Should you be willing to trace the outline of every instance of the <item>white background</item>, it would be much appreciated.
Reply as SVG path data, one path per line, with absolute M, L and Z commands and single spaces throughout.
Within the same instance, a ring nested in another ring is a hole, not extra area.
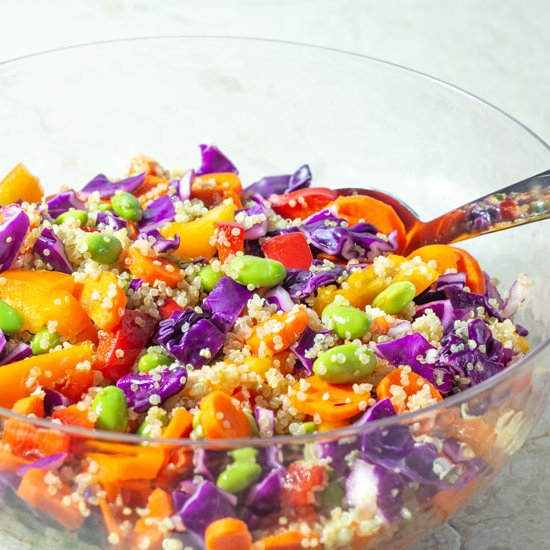
M 546 140 L 550 142 L 550 0 L 265 0 L 204 0 L 94 0 L 52 0 L 46 1 L 0 0 L 0 61 L 40 51 L 77 43 L 128 37 L 185 34 L 210 34 L 272 38 L 317 44 L 350 50 L 392 61 L 439 77 L 482 97 L 517 118 Z M 548 547 L 548 523 L 550 500 L 550 477 L 546 466 L 550 452 L 550 416 L 548 412 L 531 439 L 487 492 L 478 497 L 445 528 L 421 547 L 476 550 L 517 548 L 535 549 Z

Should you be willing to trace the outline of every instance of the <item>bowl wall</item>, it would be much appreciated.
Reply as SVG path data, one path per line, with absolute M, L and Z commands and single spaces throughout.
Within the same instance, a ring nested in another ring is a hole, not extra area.
M 130 156 L 143 151 L 169 167 L 190 167 L 198 162 L 197 144 L 208 138 L 218 144 L 238 166 L 245 184 L 269 174 L 290 172 L 306 161 L 311 166 L 316 185 L 340 187 L 360 186 L 381 188 L 401 197 L 427 219 L 492 190 L 549 168 L 550 149 L 519 123 L 480 100 L 436 80 L 396 66 L 357 55 L 313 47 L 257 40 L 189 37 L 132 40 L 65 49 L 0 65 L 0 133 L 2 144 L 1 173 L 22 160 L 52 193 L 62 185 L 79 188 L 100 171 L 116 177 L 126 169 Z M 319 452 L 322 442 L 362 452 L 367 441 L 377 441 L 383 453 L 391 454 L 391 439 L 404 431 L 420 440 L 423 436 L 442 451 L 462 445 L 467 454 L 440 465 L 448 483 L 440 483 L 430 477 L 404 484 L 405 512 L 381 524 L 365 523 L 354 547 L 380 546 L 407 547 L 447 519 L 470 495 L 486 486 L 522 444 L 542 412 L 550 394 L 548 343 L 550 335 L 550 261 L 547 221 L 483 237 L 464 243 L 489 273 L 509 286 L 521 270 L 535 281 L 532 298 L 517 320 L 528 328 L 536 348 L 531 357 L 477 388 L 452 398 L 436 409 L 370 427 L 362 434 L 277 442 L 280 458 L 286 464 L 300 455 Z M 1 522 L 4 535 L 36 545 L 42 536 L 74 548 L 105 545 L 103 521 L 96 508 L 76 534 L 62 530 L 44 514 L 36 518 L 7 490 Z M 131 437 L 120 445 L 73 432 L 71 436 L 75 458 L 97 453 L 133 456 L 143 451 Z M 271 532 L 285 516 L 292 523 L 293 506 L 286 504 L 281 511 L 257 520 L 255 534 Z M 349 520 L 339 543 L 327 534 L 326 548 L 349 547 L 362 517 Z M 312 527 L 322 513 L 339 515 L 338 504 L 330 503 L 299 520 Z M 162 453 L 181 453 L 187 461 L 198 460 L 195 446 L 164 446 Z M 160 475 L 146 481 L 152 486 L 174 489 L 180 478 Z M 220 446 L 206 450 L 216 469 L 228 459 Z M 3 425 L 15 421 L 4 414 Z M 155 453 L 155 443 L 144 453 Z M 69 479 L 79 472 L 64 472 Z M 180 534 L 184 546 L 190 541 Z

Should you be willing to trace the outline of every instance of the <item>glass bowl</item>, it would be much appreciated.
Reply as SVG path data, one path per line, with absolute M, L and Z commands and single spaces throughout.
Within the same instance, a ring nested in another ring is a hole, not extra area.
M 317 185 L 379 187 L 402 198 L 426 218 L 433 217 L 456 205 L 548 168 L 550 148 L 519 122 L 485 102 L 434 78 L 379 60 L 330 49 L 264 40 L 206 37 L 167 37 L 101 43 L 57 50 L 0 64 L 0 133 L 3 137 L 0 173 L 22 160 L 51 192 L 63 185 L 78 187 L 99 172 L 122 174 L 131 155 L 145 152 L 170 167 L 195 165 L 199 159 L 196 145 L 206 138 L 218 144 L 239 166 L 245 184 L 271 173 L 289 172 L 306 161 L 311 165 Z M 525 440 L 543 410 L 550 394 L 550 312 L 548 221 L 478 238 L 463 245 L 480 258 L 484 268 L 507 287 L 522 270 L 534 280 L 533 294 L 517 320 L 529 329 L 532 349 L 527 358 L 484 383 L 418 413 L 383 419 L 362 427 L 310 435 L 246 441 L 192 442 L 188 440 L 140 440 L 137 436 L 90 432 L 26 418 L 1 409 L 2 428 L 41 429 L 44 437 L 70 438 L 72 461 L 44 478 L 46 485 L 32 487 L 37 502 L 48 492 L 55 494 L 58 477 L 72 489 L 63 502 L 81 503 L 80 516 L 31 510 L 15 495 L 19 482 L 16 465 L 3 457 L 0 463 L 3 492 L 0 527 L 5 543 L 39 545 L 46 539 L 52 547 L 202 548 L 202 539 L 182 530 L 181 521 L 142 520 L 142 532 L 133 527 L 147 511 L 147 495 L 156 487 L 174 495 L 176 509 L 189 498 L 187 481 L 200 471 L 203 476 L 219 471 L 228 460 L 228 450 L 244 446 L 255 446 L 262 460 L 280 462 L 282 469 L 295 460 L 317 461 L 322 449 L 330 449 L 336 490 L 311 503 L 309 493 L 254 509 L 241 494 L 237 508 L 257 540 L 283 530 L 297 531 L 298 542 L 281 546 L 262 544 L 266 548 L 405 548 L 420 540 L 459 509 L 475 492 L 483 490 Z M 363 507 L 350 511 L 340 497 L 346 474 L 344 455 L 366 453 L 370 458 L 360 492 Z M 195 520 L 202 523 L 225 506 L 212 496 L 203 499 Z M 404 455 L 405 441 L 432 442 L 438 457 L 429 461 L 409 448 Z M 379 465 L 393 464 L 398 481 L 380 485 Z M 125 480 L 117 485 L 112 479 L 113 469 L 126 471 Z M 122 529 L 109 524 L 109 515 L 121 514 Z M 285 479 L 287 483 L 304 483 L 300 472 Z M 413 479 L 402 473 L 412 468 L 417 472 Z M 319 540 L 309 532 L 323 533 Z

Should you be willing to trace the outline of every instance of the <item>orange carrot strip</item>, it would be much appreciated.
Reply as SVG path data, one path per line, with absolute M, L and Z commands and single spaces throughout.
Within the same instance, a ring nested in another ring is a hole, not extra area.
M 185 409 L 181 408 L 176 410 L 172 413 L 172 417 L 162 433 L 162 437 L 169 439 L 187 437 L 192 430 L 193 415 Z
M 206 550 L 225 550 L 229 548 L 241 550 L 248 550 L 252 549 L 252 537 L 247 526 L 243 521 L 233 518 L 221 518 L 209 524 L 205 533 L 205 538 Z
M 123 315 L 127 300 L 124 290 L 119 284 L 119 279 L 114 273 L 103 271 L 95 275 L 89 275 L 85 278 L 79 291 L 78 299 L 81 305 L 98 328 L 108 331 L 114 331 L 118 326 Z
M 206 439 L 221 439 L 247 437 L 251 436 L 251 426 L 248 418 L 241 408 L 237 406 L 229 395 L 220 391 L 215 391 L 202 398 L 200 405 L 200 422 Z
M 196 198 L 202 200 L 206 206 L 212 206 L 221 202 L 227 198 L 237 199 L 239 203 L 243 192 L 241 181 L 237 175 L 233 173 L 214 173 L 207 174 L 194 178 L 191 185 L 191 198 Z M 242 208 L 242 204 L 236 204 L 237 208 Z
M 13 412 L 26 416 L 33 415 L 39 418 L 44 418 L 45 414 L 43 398 L 38 395 L 33 395 L 26 397 L 22 398 L 15 402 L 12 408 Z
M 23 164 L 19 162 L 0 182 L 0 206 L 5 206 L 20 200 L 31 202 L 39 202 L 44 194 L 42 187 L 40 186 L 38 178 L 31 174 Z
M 322 420 L 321 424 L 317 428 L 319 432 L 326 432 L 342 428 L 350 425 L 350 421 L 347 419 L 338 421 L 334 421 Z
M 307 390 L 302 390 L 299 382 L 292 387 L 294 391 L 291 396 L 292 405 L 303 413 L 313 416 L 317 413 L 322 419 L 331 422 L 338 422 L 352 417 L 358 414 L 366 408 L 366 400 L 371 396 L 355 394 L 352 384 L 331 385 L 314 375 L 305 379 L 308 385 Z M 328 394 L 328 399 L 323 398 Z
M 79 363 L 92 360 L 92 351 L 90 345 L 84 344 L 49 353 L 32 357 L 4 366 L 0 369 L 0 406 L 10 408 L 19 399 L 30 395 L 37 386 L 53 389 L 56 383 L 65 378 L 67 370 L 74 369 Z
M 66 434 L 60 431 L 53 429 L 39 428 L 36 432 L 37 451 L 40 456 L 47 456 L 70 451 L 70 437 Z
M 275 314 L 265 321 L 255 326 L 251 335 L 246 342 L 250 347 L 253 354 L 261 357 L 272 356 L 289 348 L 297 340 L 308 325 L 308 317 L 305 308 L 302 307 L 285 312 Z
M 406 412 L 409 410 L 407 402 L 410 397 L 416 394 L 420 391 L 427 385 L 432 399 L 437 402 L 441 401 L 442 397 L 440 393 L 435 387 L 422 377 L 411 371 L 407 372 L 402 368 L 398 368 L 387 374 L 378 384 L 376 390 L 378 400 L 389 398 L 398 413 Z M 393 385 L 404 390 L 405 396 L 392 390 Z
M 146 282 L 152 285 L 156 282 L 165 282 L 168 287 L 175 288 L 184 277 L 179 267 L 174 263 L 163 258 L 153 258 L 147 257 L 140 253 L 136 247 L 131 247 L 128 252 L 124 262 L 126 266 L 135 278 L 141 278 Z
M 330 204 L 336 206 L 339 216 L 347 220 L 351 226 L 358 223 L 362 220 L 375 226 L 378 231 L 385 234 L 389 234 L 393 230 L 397 230 L 397 240 L 400 250 L 405 245 L 406 237 L 405 226 L 393 208 L 385 203 L 369 196 L 363 195 L 356 195 L 352 196 L 344 196 L 340 197 Z
M 52 419 L 58 419 L 62 424 L 76 426 L 90 429 L 94 428 L 94 422 L 90 420 L 88 410 L 81 410 L 76 403 L 65 408 L 56 410 L 52 414 Z
M 80 528 L 84 522 L 84 518 L 79 509 L 77 503 L 69 499 L 69 503 L 65 503 L 63 497 L 71 495 L 72 491 L 70 487 L 62 483 L 58 486 L 55 495 L 51 495 L 48 490 L 50 486 L 45 481 L 45 477 L 48 472 L 38 469 L 33 469 L 27 471 L 23 476 L 17 492 L 17 495 L 28 504 L 31 508 L 35 508 L 52 517 L 61 525 L 69 530 L 74 530 Z
M 258 541 L 253 546 L 254 550 L 301 550 L 305 547 L 302 543 L 306 540 L 311 541 L 315 540 L 318 543 L 313 545 L 307 544 L 309 548 L 318 547 L 319 538 L 317 534 L 311 533 L 304 535 L 300 531 L 290 530 L 281 533 L 269 536 Z
M 458 272 L 466 272 L 466 283 L 467 285 L 473 293 L 484 294 L 486 290 L 486 284 L 483 272 L 477 260 L 469 253 L 465 250 L 457 247 L 452 247 L 458 255 Z
M 123 543 L 125 537 L 119 522 L 117 520 L 109 505 L 105 499 L 99 499 L 99 506 L 104 522 L 106 530 L 108 534 L 109 543 L 113 546 L 118 547 Z
M 149 496 L 147 504 L 148 514 L 139 518 L 134 526 L 132 547 L 139 548 L 143 547 L 145 542 L 147 542 L 147 548 L 153 549 L 160 545 L 164 536 L 158 525 L 162 520 L 168 518 L 174 513 L 171 495 L 166 491 L 160 488 L 156 488 Z

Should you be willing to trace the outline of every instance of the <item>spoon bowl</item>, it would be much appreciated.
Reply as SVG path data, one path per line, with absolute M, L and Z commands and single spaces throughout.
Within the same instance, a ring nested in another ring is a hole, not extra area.
M 420 247 L 430 244 L 447 244 L 545 219 L 550 218 L 550 170 L 543 172 L 473 200 L 429 221 L 422 221 L 418 215 L 408 204 L 392 195 L 376 189 L 350 188 L 337 189 L 340 196 L 366 195 L 381 201 L 393 208 L 404 225 L 407 236 L 404 248 L 401 252 L 406 255 Z

